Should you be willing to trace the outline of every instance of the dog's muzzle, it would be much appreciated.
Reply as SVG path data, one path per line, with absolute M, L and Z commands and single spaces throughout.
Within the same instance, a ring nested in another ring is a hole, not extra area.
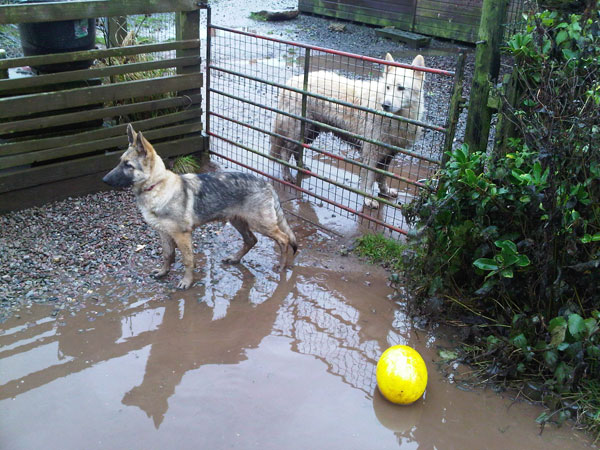
M 383 110 L 386 112 L 391 112 L 392 108 L 391 104 L 387 103 L 383 103 L 382 106 Z
M 129 177 L 123 173 L 122 167 L 117 166 L 113 170 L 103 177 L 102 181 L 107 184 L 113 187 L 128 187 L 133 184 L 133 180 Z

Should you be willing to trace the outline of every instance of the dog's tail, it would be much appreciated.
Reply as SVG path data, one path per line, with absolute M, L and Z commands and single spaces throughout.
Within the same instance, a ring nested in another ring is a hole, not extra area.
M 277 219 L 277 223 L 280 229 L 288 236 L 289 240 L 289 245 L 292 247 L 294 255 L 297 253 L 298 247 L 295 235 L 288 223 L 286 219 L 278 197 L 274 191 L 274 206 L 276 214 Z

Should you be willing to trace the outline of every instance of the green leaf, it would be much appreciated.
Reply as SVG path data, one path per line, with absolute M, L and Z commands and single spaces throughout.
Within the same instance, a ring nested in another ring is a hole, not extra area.
M 535 420 L 537 423 L 542 424 L 546 423 L 550 417 L 548 413 L 544 412 L 540 414 Z
M 559 316 L 552 319 L 549 323 L 548 329 L 551 335 L 551 339 L 550 346 L 557 347 L 563 344 L 566 335 L 567 323 L 564 317 Z
M 521 334 L 517 335 L 510 339 L 510 341 L 514 346 L 518 348 L 525 349 L 527 345 L 527 340 L 524 334 L 522 332 Z
M 569 315 L 568 320 L 568 329 L 570 334 L 577 340 L 581 340 L 586 336 L 587 332 L 587 328 L 584 320 L 579 314 L 574 313 Z
M 510 240 L 498 240 L 494 242 L 495 245 L 503 250 L 507 251 L 511 253 L 515 253 L 517 252 L 517 248 L 515 243 Z
M 478 268 L 484 270 L 492 271 L 500 269 L 498 265 L 494 259 L 484 258 L 479 258 L 473 262 L 473 266 L 474 265 Z
M 562 351 L 566 350 L 569 346 L 569 344 L 565 342 L 561 342 L 557 347 L 557 350 Z M 564 340 L 564 335 L 563 338 Z
M 557 352 L 553 350 L 549 350 L 549 351 L 544 352 L 544 361 L 548 368 L 554 368 L 556 365 L 558 361 L 558 354 Z
M 441 359 L 445 361 L 454 360 L 458 358 L 458 353 L 454 351 L 444 350 L 440 350 L 438 353 Z
M 557 367 L 554 373 L 554 376 L 558 383 L 562 385 L 564 384 L 572 370 L 570 366 L 563 362 L 560 362 Z
M 600 347 L 596 345 L 589 345 L 591 346 L 587 346 L 586 351 L 589 357 L 594 359 L 597 360 L 600 356 Z
M 586 327 L 587 331 L 587 336 L 591 336 L 594 332 L 598 330 L 597 320 L 593 318 L 589 318 L 584 320 L 584 323 Z
M 556 37 L 556 41 L 557 45 L 559 45 L 565 41 L 569 36 L 567 31 L 563 29 L 558 33 Z
M 519 255 L 516 262 L 516 265 L 520 267 L 524 267 L 530 265 L 530 261 L 528 257 L 525 255 Z
M 505 278 L 513 278 L 514 274 L 512 268 L 508 267 L 510 268 L 506 268 L 500 271 L 500 275 Z
M 552 333 L 555 328 L 560 327 L 566 326 L 566 321 L 564 317 L 560 316 L 551 319 L 548 326 L 548 331 Z

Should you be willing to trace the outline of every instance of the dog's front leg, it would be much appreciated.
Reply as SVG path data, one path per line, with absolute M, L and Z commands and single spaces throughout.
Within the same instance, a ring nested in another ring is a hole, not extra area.
M 373 195 L 373 186 L 376 177 L 374 171 L 367 169 L 361 169 L 360 183 L 360 187 L 363 192 Z M 376 167 L 377 159 L 376 160 L 377 150 L 371 143 L 365 143 L 363 150 L 363 163 L 369 167 Z M 364 201 L 365 206 L 375 209 L 379 208 L 379 203 L 375 200 L 365 196 Z
M 163 277 L 170 271 L 170 267 L 174 261 L 175 257 L 175 243 L 169 234 L 163 232 L 159 232 L 162 247 L 163 257 L 163 261 L 162 265 L 160 269 L 156 269 L 152 271 L 152 275 L 157 278 Z
M 194 260 L 192 248 L 192 234 L 190 230 L 189 232 L 177 233 L 172 236 L 182 255 L 183 262 L 185 267 L 185 272 L 184 276 L 178 284 L 176 288 L 182 289 L 186 289 L 190 287 L 193 280 Z

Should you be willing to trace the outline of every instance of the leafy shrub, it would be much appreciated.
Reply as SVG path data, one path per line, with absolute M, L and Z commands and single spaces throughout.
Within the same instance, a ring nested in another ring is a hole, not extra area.
M 495 332 L 480 333 L 474 341 L 479 350 L 494 361 L 498 378 L 542 379 L 544 392 L 565 395 L 584 386 L 600 390 L 599 344 L 600 258 L 600 33 L 598 10 L 586 9 L 583 15 L 541 11 L 528 17 L 526 29 L 509 39 L 506 51 L 516 60 L 514 75 L 518 90 L 517 102 L 510 103 L 504 98 L 506 119 L 513 123 L 516 133 L 510 138 L 508 147 L 489 155 L 463 146 L 451 151 L 447 165 L 440 173 L 437 192 L 425 193 L 404 211 L 415 228 L 404 263 L 406 277 L 418 304 L 433 296 L 447 300 L 444 315 L 459 306 L 478 316 L 484 325 L 496 325 Z M 592 419 L 600 428 L 600 394 L 592 404 Z

